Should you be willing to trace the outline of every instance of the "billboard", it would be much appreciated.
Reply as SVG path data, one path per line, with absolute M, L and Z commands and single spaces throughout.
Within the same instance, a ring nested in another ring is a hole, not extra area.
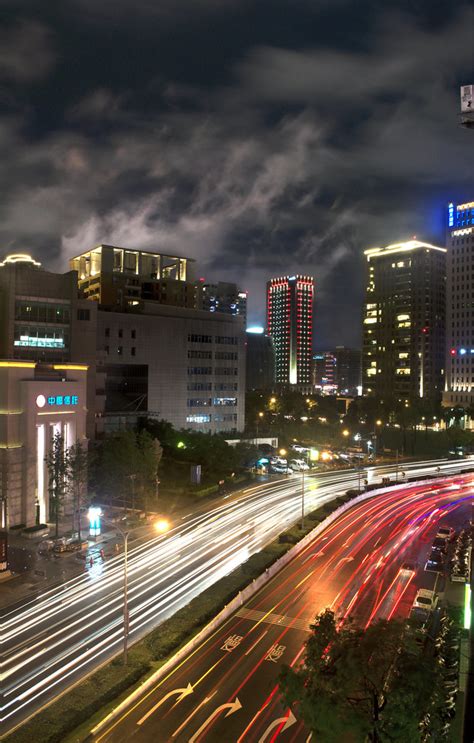
M 474 94 L 474 85 L 463 85 L 460 89 L 461 113 L 470 113 L 474 112 L 474 100 L 473 102 Z

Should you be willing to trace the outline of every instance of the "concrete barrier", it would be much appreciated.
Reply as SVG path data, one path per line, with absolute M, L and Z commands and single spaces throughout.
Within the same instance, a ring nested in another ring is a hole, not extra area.
M 129 707 L 145 692 L 158 682 L 188 655 L 207 639 L 234 613 L 259 591 L 262 587 L 299 554 L 334 521 L 342 514 L 357 504 L 385 493 L 407 489 L 407 482 L 396 485 L 392 485 L 359 495 L 336 509 L 310 532 L 276 561 L 263 573 L 245 588 L 204 627 L 155 672 L 145 680 L 90 731 L 90 736 L 95 737 L 110 723 Z M 422 485 L 426 482 L 419 479 L 416 484 Z M 429 486 L 433 485 L 434 481 L 429 478 Z M 412 488 L 416 483 L 409 483 Z M 439 478 L 442 482 L 445 478 Z

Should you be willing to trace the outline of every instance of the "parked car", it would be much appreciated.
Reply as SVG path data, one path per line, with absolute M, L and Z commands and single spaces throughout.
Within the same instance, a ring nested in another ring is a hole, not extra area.
M 437 532 L 436 537 L 437 538 L 443 539 L 448 541 L 452 541 L 455 535 L 455 530 L 451 527 L 439 527 Z
M 433 542 L 432 546 L 432 550 L 438 551 L 443 553 L 447 553 L 447 549 L 446 540 L 442 538 L 438 537 L 436 537 Z
M 416 595 L 414 600 L 412 609 L 416 609 L 431 612 L 436 608 L 438 599 L 434 591 L 427 589 L 419 589 Z

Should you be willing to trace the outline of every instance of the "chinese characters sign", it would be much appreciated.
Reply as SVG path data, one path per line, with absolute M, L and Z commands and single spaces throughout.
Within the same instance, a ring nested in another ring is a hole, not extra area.
M 47 397 L 43 395 L 38 395 L 36 399 L 36 403 L 38 408 L 51 407 L 76 406 L 78 405 L 78 395 L 51 395 Z

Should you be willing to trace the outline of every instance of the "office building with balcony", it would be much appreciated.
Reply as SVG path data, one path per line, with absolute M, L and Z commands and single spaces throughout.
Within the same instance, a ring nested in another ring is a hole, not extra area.
M 193 273 L 194 260 L 148 251 L 127 249 L 109 245 L 99 245 L 70 260 L 70 268 L 77 272 L 80 297 L 97 301 L 103 307 L 120 310 L 126 310 L 137 305 L 141 301 L 155 301 L 165 305 L 193 308 L 197 308 L 197 290 Z
M 445 353 L 446 249 L 413 239 L 406 242 L 393 244 L 386 247 L 366 250 L 367 280 L 363 322 L 363 393 L 385 399 L 389 397 L 408 402 L 417 398 L 440 400 L 444 384 Z
M 267 284 L 267 333 L 272 339 L 275 351 L 275 382 L 280 385 L 290 386 L 308 393 L 312 390 L 312 339 L 313 323 L 314 279 L 308 276 L 291 276 L 271 279 Z

